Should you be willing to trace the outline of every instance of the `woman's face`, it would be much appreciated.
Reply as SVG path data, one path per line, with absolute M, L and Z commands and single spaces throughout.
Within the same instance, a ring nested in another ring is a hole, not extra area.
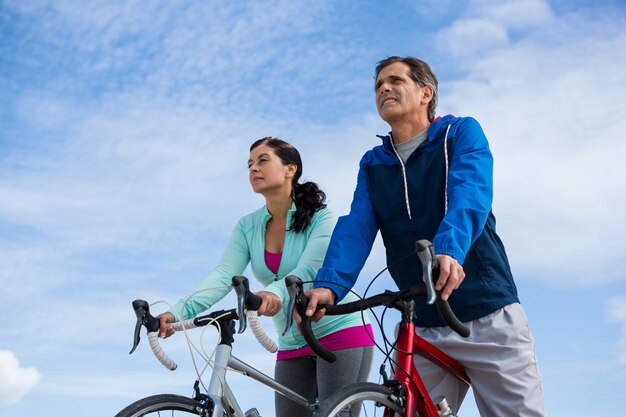
M 291 182 L 296 170 L 296 165 L 292 164 L 284 165 L 280 158 L 276 155 L 273 149 L 265 144 L 261 144 L 252 150 L 248 161 L 249 175 L 249 179 L 254 192 L 264 194 L 268 192 L 283 189 L 288 189 L 291 193 Z

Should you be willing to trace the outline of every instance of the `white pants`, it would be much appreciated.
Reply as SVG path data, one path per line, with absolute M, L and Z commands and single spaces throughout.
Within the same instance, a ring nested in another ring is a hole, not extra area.
M 445 352 L 463 365 L 471 380 L 474 395 L 481 417 L 544 417 L 543 396 L 539 371 L 534 351 L 534 340 L 529 330 L 526 316 L 519 303 L 513 303 L 491 314 L 465 324 L 471 331 L 469 338 L 461 338 L 448 327 L 416 328 L 416 333 Z M 416 354 L 414 362 L 431 396 L 444 395 L 456 415 L 467 392 L 467 386 L 450 374 Z

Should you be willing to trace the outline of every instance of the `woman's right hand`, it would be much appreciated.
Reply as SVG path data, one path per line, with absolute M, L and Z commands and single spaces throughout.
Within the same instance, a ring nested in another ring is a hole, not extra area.
M 156 317 L 159 321 L 160 325 L 159 332 L 159 337 L 166 338 L 170 336 L 176 332 L 174 330 L 170 324 L 175 322 L 175 317 L 169 312 L 161 314 Z
M 262 303 L 258 310 L 258 314 L 261 316 L 273 316 L 277 314 L 282 308 L 282 304 L 279 298 L 274 294 L 270 292 L 266 291 L 255 292 L 254 294 L 262 298 Z

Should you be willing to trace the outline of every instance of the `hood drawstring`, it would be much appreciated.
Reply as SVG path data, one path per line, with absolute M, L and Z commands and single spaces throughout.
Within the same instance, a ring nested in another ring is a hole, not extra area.
M 448 125 L 446 131 L 444 142 L 444 154 L 446 170 L 445 171 L 445 178 L 444 199 L 444 216 L 448 211 L 448 175 L 449 171 L 448 148 L 448 135 L 451 125 Z
M 392 134 L 390 132 L 390 139 L 391 146 L 393 150 L 401 165 L 403 180 L 404 184 L 405 200 L 406 207 L 408 216 L 411 221 L 412 217 L 408 189 L 408 185 L 405 164 L 395 147 Z M 448 136 L 451 125 L 448 125 L 446 131 L 444 139 L 444 146 L 445 172 L 444 204 L 444 215 L 447 214 L 448 208 L 448 175 L 449 171 L 448 150 Z

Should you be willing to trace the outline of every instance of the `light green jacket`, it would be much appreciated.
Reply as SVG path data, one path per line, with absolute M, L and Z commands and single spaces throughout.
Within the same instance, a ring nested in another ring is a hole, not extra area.
M 322 264 L 337 217 L 328 209 L 322 209 L 315 213 L 310 224 L 303 232 L 297 233 L 287 230 L 285 236 L 283 251 L 278 273 L 271 272 L 265 264 L 265 236 L 266 226 L 271 216 L 265 205 L 258 210 L 241 218 L 235 227 L 226 249 L 220 262 L 198 287 L 194 292 L 204 289 L 212 289 L 194 294 L 185 303 L 182 299 L 174 306 L 175 316 L 189 319 L 203 312 L 220 300 L 231 290 L 232 277 L 243 273 L 249 262 L 254 275 L 265 291 L 271 292 L 279 297 L 283 304 L 282 310 L 273 317 L 278 334 L 282 335 L 285 327 L 288 301 L 288 295 L 283 280 L 287 275 L 294 275 L 305 281 L 313 281 Z M 339 316 L 326 316 L 317 323 L 313 323 L 313 330 L 318 338 L 325 336 L 338 330 L 364 324 L 360 312 Z M 294 325 L 285 336 L 279 336 L 279 349 L 288 350 L 302 347 L 306 344 Z M 293 203 L 288 213 L 286 224 L 289 229 L 296 209 Z M 341 304 L 355 300 L 358 298 L 350 293 L 341 302 Z M 310 288 L 313 284 L 308 284 L 304 288 Z M 366 323 L 370 322 L 365 314 Z

